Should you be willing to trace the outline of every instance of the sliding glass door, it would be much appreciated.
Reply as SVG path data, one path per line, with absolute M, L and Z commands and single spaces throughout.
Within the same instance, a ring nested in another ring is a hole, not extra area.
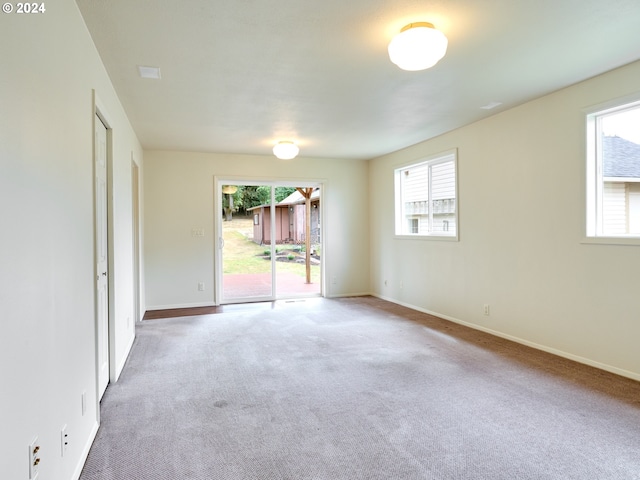
M 217 294 L 218 303 L 240 303 L 299 297 L 318 296 L 322 294 L 322 282 L 321 267 L 322 261 L 320 185 L 295 186 L 291 184 L 250 182 L 217 178 L 216 183 L 218 219 L 218 239 L 216 264 Z
M 257 185 L 229 183 L 220 186 L 221 244 L 220 266 L 222 270 L 221 281 L 221 303 L 237 303 L 253 301 L 270 300 L 274 298 L 273 265 L 269 243 L 271 232 L 269 221 L 271 213 L 272 186 L 266 185 Z M 257 204 L 247 208 L 249 202 Z

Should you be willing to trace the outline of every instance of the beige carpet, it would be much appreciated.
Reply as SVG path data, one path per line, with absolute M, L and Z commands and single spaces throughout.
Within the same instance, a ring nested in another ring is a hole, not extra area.
M 109 387 L 102 403 L 102 424 L 80 480 L 243 479 L 581 479 L 640 479 L 640 384 L 370 297 L 334 300 L 316 299 L 293 303 L 281 302 L 243 311 L 144 322 L 137 330 L 135 346 L 119 382 Z

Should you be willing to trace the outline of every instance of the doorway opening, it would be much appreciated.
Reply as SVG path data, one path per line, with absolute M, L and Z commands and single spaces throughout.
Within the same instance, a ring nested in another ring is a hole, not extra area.
M 216 179 L 218 242 L 216 268 L 216 304 L 241 303 L 318 296 L 323 294 L 323 270 L 321 185 L 317 183 L 305 184 L 286 182 L 260 182 Z

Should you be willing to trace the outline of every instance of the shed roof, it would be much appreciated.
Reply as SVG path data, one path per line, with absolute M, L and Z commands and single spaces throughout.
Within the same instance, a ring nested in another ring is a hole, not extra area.
M 281 201 L 275 204 L 278 206 L 286 206 L 298 204 L 305 203 L 305 200 L 301 193 L 296 190 L 288 196 Z M 312 192 L 311 199 L 313 201 L 318 199 L 320 192 L 318 187 Z M 256 206 L 247 209 L 247 211 L 252 211 L 264 207 L 268 207 L 270 204 L 264 204 Z
M 607 177 L 640 178 L 640 145 L 620 137 L 616 136 L 603 136 L 603 176 Z
M 302 203 L 304 203 L 305 200 L 303 196 L 300 192 L 296 190 L 288 196 L 278 203 L 278 205 L 292 205 Z M 319 198 L 320 193 L 318 187 L 311 193 L 311 200 L 315 200 Z

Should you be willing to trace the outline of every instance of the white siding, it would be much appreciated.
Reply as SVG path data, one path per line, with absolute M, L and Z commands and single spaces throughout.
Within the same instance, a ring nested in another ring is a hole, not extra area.
M 410 202 L 419 202 L 428 200 L 428 164 L 423 164 L 416 166 L 407 168 L 402 170 L 401 176 L 403 200 L 405 203 Z
M 603 234 L 616 235 L 625 234 L 627 231 L 627 218 L 626 192 L 625 183 L 619 182 L 604 182 L 603 195 Z
M 432 200 L 451 199 L 455 198 L 455 169 L 453 160 L 441 163 L 432 166 Z
M 631 183 L 627 185 L 628 199 L 628 215 L 629 233 L 634 234 L 640 234 L 640 183 Z

